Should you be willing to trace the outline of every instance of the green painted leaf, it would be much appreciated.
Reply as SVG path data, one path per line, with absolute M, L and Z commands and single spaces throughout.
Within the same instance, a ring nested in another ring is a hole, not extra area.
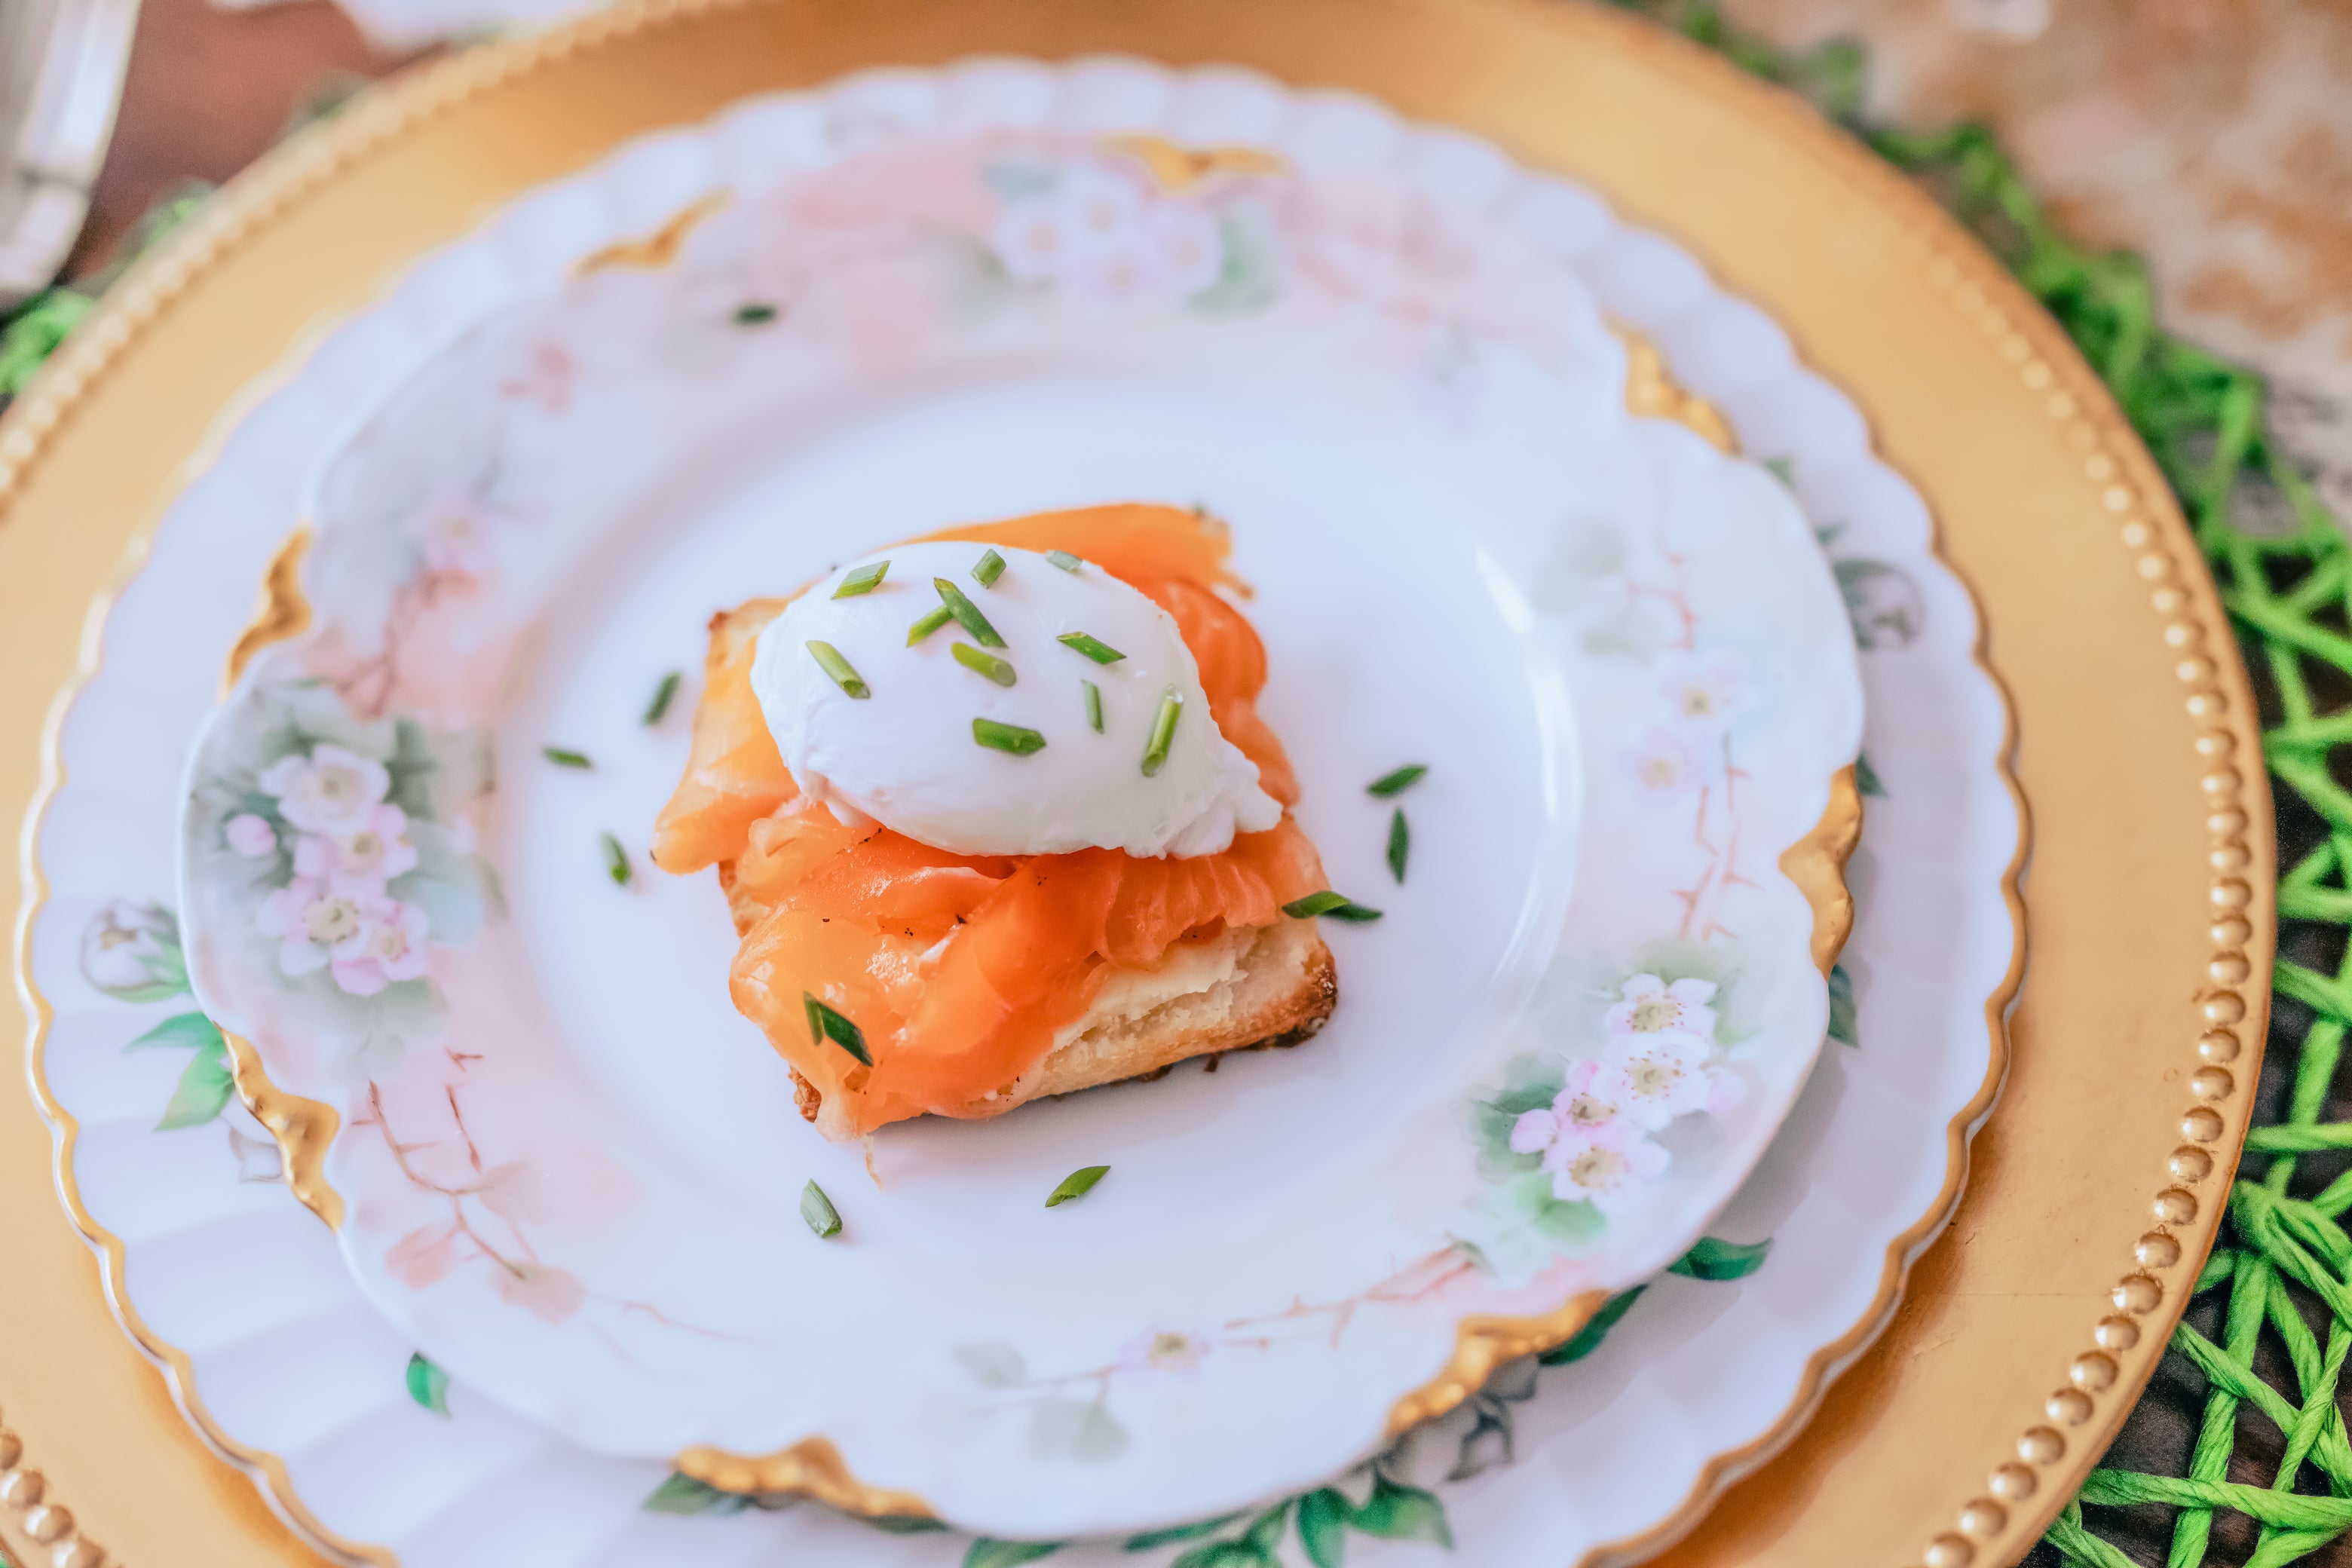
M 1239 1517 L 1239 1513 L 1230 1513 L 1207 1520 L 1133 1535 L 1125 1542 L 1125 1550 L 1131 1552 L 1147 1551 L 1160 1546 L 1194 1539 L 1212 1533 Z
M 1854 763 L 1857 789 L 1864 797 L 1885 798 L 1886 791 L 1866 755 L 1858 753 Z
M 419 1352 L 413 1353 L 407 1365 L 405 1378 L 407 1390 L 413 1400 L 423 1408 L 446 1417 L 450 1415 L 446 1403 L 448 1373 Z
M 1040 1559 L 1060 1550 L 1064 1543 L 1056 1542 L 1012 1542 L 978 1538 L 973 1541 L 963 1560 L 962 1568 L 1013 1568 Z
M 1764 459 L 1763 466 L 1784 485 L 1793 485 L 1793 459 L 1785 456 Z
M 949 1527 L 943 1521 L 923 1516 L 854 1516 L 868 1526 L 884 1533 L 898 1535 L 908 1535 L 945 1531 Z
M 1288 1519 L 1292 1500 L 1286 1500 L 1264 1511 L 1249 1524 L 1242 1539 L 1269 1561 L 1276 1561 Z
M 1598 1348 L 1608 1331 L 1629 1310 L 1646 1287 L 1636 1286 L 1611 1298 L 1575 1336 L 1538 1357 L 1539 1363 L 1547 1366 L 1565 1364 L 1581 1359 Z
M 1246 1539 L 1210 1542 L 1195 1548 L 1174 1560 L 1169 1568 L 1280 1568 L 1277 1560 Z
M 1450 1548 L 1454 1543 L 1442 1502 L 1433 1493 L 1378 1476 L 1372 1494 L 1362 1506 L 1352 1510 L 1350 1523 L 1357 1531 L 1388 1539 L 1429 1541 Z
M 219 1028 L 202 1012 L 190 1012 L 173 1016 L 162 1021 L 144 1034 L 131 1041 L 124 1048 L 128 1050 L 156 1047 L 205 1047 L 208 1046 L 226 1049 Z
M 1769 1237 L 1753 1244 L 1740 1244 L 1706 1236 L 1669 1268 L 1672 1273 L 1711 1281 L 1727 1281 L 1744 1278 L 1760 1268 L 1773 1244 Z
M 1856 1023 L 1856 1009 L 1852 979 L 1841 963 L 1832 966 L 1828 982 L 1829 1009 L 1828 1037 L 1848 1047 L 1858 1047 L 1859 1043 Z
M 1351 1508 L 1344 1495 L 1336 1489 L 1328 1488 L 1306 1495 L 1298 1501 L 1297 1526 L 1301 1543 L 1313 1568 L 1341 1568 L 1344 1557 L 1346 1525 Z
M 170 1130 L 203 1124 L 217 1118 L 234 1090 L 225 1044 L 216 1036 L 211 1044 L 199 1047 L 181 1076 L 156 1130 Z
M 1045 1201 L 1045 1206 L 1049 1208 L 1084 1197 L 1098 1184 L 1110 1168 L 1106 1164 L 1084 1167 L 1066 1176 L 1053 1191 Z
M 686 1475 L 673 1472 L 639 1505 L 643 1511 L 683 1515 L 711 1514 L 727 1515 L 740 1512 L 752 1506 L 751 1498 L 719 1490 Z

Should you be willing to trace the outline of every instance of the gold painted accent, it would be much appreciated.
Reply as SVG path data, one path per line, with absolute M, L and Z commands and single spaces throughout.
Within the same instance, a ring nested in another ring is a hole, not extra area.
M 242 1102 L 273 1136 L 280 1149 L 287 1185 L 296 1197 L 333 1230 L 341 1230 L 344 1213 L 344 1202 L 327 1181 L 322 1171 L 326 1154 L 340 1126 L 340 1115 L 334 1107 L 278 1089 L 269 1079 L 257 1050 L 243 1037 L 223 1029 L 233 1080 Z
M 398 263 L 465 233 L 482 210 L 591 163 L 635 134 L 709 115 L 747 92 L 800 88 L 857 68 L 1005 54 L 1213 58 L 1384 97 L 1414 117 L 1488 136 L 1688 242 L 1728 283 L 1796 332 L 1812 366 L 1855 394 L 1887 458 L 1918 485 L 2009 657 L 2037 672 L 2064 662 L 2043 628 L 2058 625 L 2105 703 L 2147 715 L 2136 619 L 2087 600 L 2103 637 L 2042 612 L 2053 573 L 2095 576 L 2077 485 L 2081 455 L 2107 450 L 2148 499 L 2141 512 L 2183 562 L 2194 549 L 2152 463 L 2065 335 L 1927 198 L 1792 98 L 1627 14 L 1544 0 L 905 0 L 887 13 L 741 0 L 625 0 L 605 11 L 424 66 L 267 155 L 119 283 L 0 422 L 0 648 L 24 678 L 0 691 L 0 800 L 44 805 L 61 779 L 43 688 L 71 697 L 97 665 L 93 637 L 71 681 L 47 674 L 82 621 L 79 603 L 129 538 L 136 557 L 224 405 L 278 363 L 309 321 L 362 306 Z M 2072 1259 L 2040 1225 L 2053 1159 L 2088 1136 L 2179 1116 L 2177 1079 L 2107 1051 L 2020 1052 L 2021 1092 L 1992 1109 L 2011 1061 L 2004 1019 L 2022 971 L 2023 800 L 2010 772 L 2013 722 L 2001 763 L 2021 817 L 2004 890 L 2019 936 L 2009 974 L 1986 995 L 1987 1075 L 1946 1129 L 1948 1181 L 1916 1225 L 1888 1246 L 1879 1290 L 1848 1331 L 1808 1360 L 1789 1405 L 1753 1443 L 1716 1458 L 1659 1526 L 1594 1554 L 1613 1559 L 1667 1549 L 1734 1480 L 1755 1470 L 1705 1530 L 1664 1560 L 1677 1568 L 1917 1562 L 1922 1518 L 1956 1516 L 1990 1437 L 2024 1427 L 2048 1483 L 1983 1550 L 2004 1563 L 2023 1552 L 2104 1449 L 2177 1320 L 2187 1280 L 2168 1291 L 2101 1415 L 2074 1389 L 2049 1395 L 2050 1419 L 2081 1427 L 2072 1446 L 2039 1424 L 2058 1331 L 2008 1283 Z M 47 1089 L 41 1061 L 51 1012 L 25 966 L 30 924 L 46 894 L 25 839 L 16 949 L 35 1101 L 53 1137 L 0 1139 L 0 1246 L 17 1266 L 16 1338 L 59 1352 L 6 1361 L 9 1418 L 92 1494 L 131 1557 L 192 1568 L 295 1568 L 299 1549 L 247 1488 L 198 1480 L 181 1414 L 89 1323 L 87 1258 L 42 1215 L 52 1181 L 97 1257 L 106 1297 L 206 1442 L 271 1494 L 300 1535 L 333 1554 L 396 1568 L 394 1554 L 327 1531 L 290 1487 L 281 1461 L 228 1438 L 206 1410 L 186 1356 L 158 1338 L 121 1294 L 122 1247 L 83 1207 L 72 1173 L 77 1126 Z M 2143 994 L 2199 984 L 2164 971 L 2177 889 L 2162 862 L 2172 787 L 2199 781 L 2219 806 L 2249 814 L 2258 887 L 2273 883 L 2267 780 L 2209 762 L 2180 766 L 2154 718 L 2116 752 L 2092 754 L 2064 722 L 2074 689 L 2040 679 L 2022 692 L 2039 739 L 2029 772 L 2072 852 L 2036 872 L 2035 921 L 2062 938 L 2041 958 L 2019 1019 L 2039 1040 L 2098 1039 L 2116 984 Z M 1962 292 L 1996 301 L 2036 354 L 2000 389 L 1946 322 Z M 2138 600 L 2231 646 L 2211 584 L 2190 571 Z M 2125 1194 L 2141 1215 L 2146 1177 L 2110 1162 L 2071 1194 L 2081 1225 L 2112 1226 Z M 2257 1075 L 2274 921 L 2267 898 L 2252 905 L 2248 1082 Z M 2224 1205 L 2211 1205 L 2191 1230 L 2140 1236 L 2132 1251 L 2143 1268 L 2168 1270 L 2210 1245 Z M 1970 1246 L 1929 1252 L 1912 1304 L 1877 1343 L 1916 1255 L 1958 1206 Z M 2247 683 L 2232 659 L 2220 675 L 2243 753 L 2258 752 Z M 1991 1114 L 2000 1141 L 1961 1198 L 1969 1133 Z M 345 228 L 333 215 L 365 202 L 375 220 L 344 262 Z M 2247 1124 L 2237 1103 L 2216 1139 L 2225 1179 Z M 1915 375 L 1923 342 L 1949 371 L 1927 396 Z M 0 1543 L 28 1562 L 34 1554 L 0 1517 Z M 1853 1364 L 1811 1427 L 1832 1370 Z M 0 1126 L 39 1129 L 0 1099 Z M 1987 1420 L 1952 1421 L 1956 1397 Z M 2141 787 L 2115 794 L 2118 767 Z
M 746 1458 L 707 1447 L 691 1447 L 677 1457 L 675 1470 L 721 1491 L 748 1495 L 804 1495 L 845 1511 L 870 1518 L 936 1519 L 932 1508 L 916 1494 L 868 1486 L 852 1475 L 835 1444 L 821 1436 L 813 1436 L 765 1457 Z
M 1843 872 L 1863 830 L 1863 805 L 1854 766 L 1849 764 L 1833 775 L 1828 802 L 1816 826 L 1780 856 L 1780 868 L 1799 888 L 1814 914 L 1811 957 L 1826 979 L 1852 931 L 1855 906 Z
M 1455 1349 L 1444 1370 L 1426 1385 L 1399 1399 L 1391 1409 L 1385 1433 L 1392 1437 L 1451 1410 L 1477 1392 L 1497 1367 L 1509 1361 L 1553 1348 L 1578 1334 L 1610 1299 L 1608 1290 L 1583 1291 L 1551 1313 L 1534 1317 L 1472 1316 L 1458 1324 Z
M 1657 347 L 1646 335 L 1612 319 L 1608 327 L 1625 347 L 1628 362 L 1623 405 L 1635 416 L 1664 419 L 1683 425 L 1727 455 L 1738 455 L 1738 440 L 1724 415 L 1710 403 L 1687 391 L 1673 376 Z
M 1290 172 L 1288 161 L 1269 151 L 1246 145 L 1221 145 L 1194 148 L 1181 146 L 1156 134 L 1126 134 L 1101 137 L 1097 144 L 1104 153 L 1135 158 L 1157 184 L 1171 193 L 1181 194 L 1216 175 L 1277 175 Z
M 259 605 L 254 618 L 235 643 L 227 660 L 225 685 L 233 688 L 255 656 L 268 647 L 300 634 L 312 625 L 312 611 L 299 576 L 310 541 L 310 529 L 305 526 L 297 528 L 280 546 L 265 573 Z
M 706 195 L 674 215 L 653 233 L 635 239 L 617 242 L 593 252 L 578 261 L 573 268 L 574 277 L 584 277 L 601 270 L 624 268 L 658 270 L 674 264 L 689 233 L 703 221 L 725 207 L 730 199 L 727 192 L 719 191 Z

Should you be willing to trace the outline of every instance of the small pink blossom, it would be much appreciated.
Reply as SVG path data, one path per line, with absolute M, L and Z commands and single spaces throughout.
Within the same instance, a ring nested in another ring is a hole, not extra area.
M 381 896 L 387 882 L 416 868 L 419 855 L 407 836 L 408 821 L 400 807 L 385 804 L 373 807 L 361 826 L 351 832 L 331 835 L 306 835 L 297 840 L 294 858 L 297 876 L 323 881 L 334 890 L 362 898 Z
M 253 813 L 241 813 L 228 819 L 224 828 L 226 842 L 236 854 L 247 858 L 257 858 L 273 854 L 278 847 L 278 834 L 266 818 Z
M 423 977 L 429 968 L 425 944 L 428 922 L 425 911 L 416 905 L 383 898 L 362 906 L 366 927 L 360 940 L 346 951 L 337 951 L 332 959 L 333 978 L 341 988 L 352 995 L 373 995 L 384 990 L 389 984 Z
M 1735 719 L 1744 699 L 1744 680 L 1738 665 L 1728 658 L 1688 656 L 1673 663 L 1661 685 L 1676 724 L 1696 736 L 1709 738 L 1720 736 Z
M 1587 1201 L 1604 1213 L 1621 1209 L 1638 1196 L 1641 1187 L 1663 1173 L 1669 1160 L 1664 1150 L 1622 1121 L 1587 1131 L 1563 1134 L 1546 1152 L 1542 1165 L 1553 1174 L 1553 1195 L 1562 1202 Z
M 1156 290 L 1166 297 L 1184 300 L 1215 283 L 1223 274 L 1224 262 L 1222 233 L 1213 214 L 1191 203 L 1163 202 L 1155 205 L 1143 225 L 1143 247 Z
M 1711 1002 L 1718 987 L 1712 982 L 1688 977 L 1669 984 L 1654 973 L 1636 973 L 1619 986 L 1620 1000 L 1605 1014 L 1604 1026 L 1612 1035 L 1680 1033 L 1709 1043 L 1714 1039 L 1717 1019 Z
M 1525 1112 L 1515 1121 L 1509 1145 L 1517 1152 L 1530 1153 L 1547 1151 L 1563 1137 L 1581 1135 L 1613 1122 L 1621 1112 L 1616 1083 L 1600 1060 L 1583 1059 L 1569 1064 L 1563 1087 L 1549 1106 Z
M 541 1321 L 557 1325 L 576 1315 L 587 1298 L 586 1287 L 576 1274 L 560 1268 L 524 1261 L 501 1262 L 493 1276 L 496 1290 L 506 1304 L 523 1308 Z
M 1708 772 L 1704 756 L 1692 742 L 1672 729 L 1655 728 L 1622 756 L 1624 770 L 1639 788 L 1654 804 L 1668 804 L 1694 792 L 1707 781 Z
M 1151 1373 L 1172 1376 L 1188 1381 L 1197 1378 L 1212 1347 L 1206 1338 L 1195 1332 L 1152 1327 L 1123 1343 L 1116 1358 L 1119 1370 L 1135 1374 Z
M 543 339 L 532 346 L 520 373 L 501 383 L 499 390 L 506 396 L 535 403 L 550 414 L 561 414 L 566 410 L 578 365 L 570 353 L 560 344 Z
M 1679 1116 L 1706 1109 L 1712 1078 L 1706 1066 L 1710 1048 L 1705 1041 L 1685 1033 L 1620 1036 L 1614 1042 L 1599 1078 L 1631 1123 L 1651 1131 L 1661 1129 Z
M 454 1246 L 459 1233 L 454 1226 L 435 1225 L 422 1227 L 406 1235 L 385 1253 L 385 1267 L 394 1278 L 412 1289 L 422 1289 L 435 1283 L 446 1274 L 454 1260 Z
M 488 574 L 493 563 L 492 543 L 498 517 L 479 498 L 461 490 L 445 490 L 430 498 L 412 523 L 426 569 L 436 573 L 478 576 Z
M 290 825 L 305 832 L 330 834 L 354 832 L 367 826 L 372 809 L 384 801 L 390 784 L 388 769 L 382 763 L 331 743 L 320 742 L 308 753 L 283 757 L 260 774 L 259 788 L 278 799 L 279 812 Z
M 299 878 L 265 897 L 255 912 L 254 922 L 258 932 L 279 940 L 279 962 L 282 972 L 292 977 L 314 973 L 338 959 L 355 958 L 371 933 L 371 923 L 361 899 L 336 893 L 316 879 Z

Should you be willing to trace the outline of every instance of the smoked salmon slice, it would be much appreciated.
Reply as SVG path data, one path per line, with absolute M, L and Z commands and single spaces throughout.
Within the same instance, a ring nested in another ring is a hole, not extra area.
M 920 1113 L 983 1118 L 1012 1108 L 1012 1089 L 1055 1047 L 1056 1034 L 1083 1017 L 1112 973 L 1159 969 L 1175 945 L 1285 921 L 1281 906 L 1326 886 L 1318 853 L 1287 812 L 1271 831 L 1242 835 L 1217 855 L 1149 859 L 1098 848 L 1052 856 L 959 856 L 874 825 L 851 826 L 801 798 L 761 717 L 749 678 L 758 632 L 790 601 L 760 598 L 714 618 L 686 772 L 655 826 L 654 862 L 681 875 L 718 865 L 741 942 L 730 975 L 732 1000 L 792 1065 L 834 1129 L 852 1137 Z M 1255 710 L 1267 664 L 1257 633 L 1219 590 L 1240 591 L 1223 524 L 1181 508 L 1132 504 L 1042 514 L 926 536 L 1076 554 L 1148 595 L 1171 616 L 1192 654 L 1218 728 L 1258 766 L 1262 787 L 1287 808 L 1297 800 L 1296 779 L 1277 738 Z M 856 1026 L 871 1065 L 828 1038 L 814 1038 L 806 997 L 814 996 Z

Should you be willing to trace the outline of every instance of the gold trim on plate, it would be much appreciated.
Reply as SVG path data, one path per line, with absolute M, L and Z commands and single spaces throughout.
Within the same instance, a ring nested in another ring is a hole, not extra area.
M 312 623 L 312 611 L 301 581 L 301 569 L 311 538 L 307 524 L 290 533 L 266 569 L 256 616 L 233 646 L 226 666 L 225 687 L 234 687 L 251 661 L 263 648 L 305 632 Z
M 1399 1399 L 1392 1406 L 1385 1428 L 1391 1438 L 1452 1410 L 1478 1391 L 1496 1368 L 1508 1361 L 1550 1349 L 1576 1335 L 1610 1300 L 1610 1291 L 1592 1290 L 1580 1293 L 1550 1313 L 1535 1317 L 1470 1316 L 1458 1324 L 1455 1350 L 1444 1371 L 1424 1386 Z
M 813 1436 L 772 1454 L 749 1458 L 706 1447 L 694 1447 L 678 1455 L 674 1467 L 677 1472 L 720 1491 L 749 1495 L 802 1495 L 866 1518 L 934 1519 L 938 1515 L 925 1500 L 910 1492 L 877 1488 L 860 1481 L 851 1473 L 835 1444 L 823 1436 Z
M 1844 872 L 1863 830 L 1863 806 L 1855 766 L 1849 764 L 1833 775 L 1828 802 L 1816 826 L 1781 855 L 1780 867 L 1804 896 L 1813 914 L 1811 958 L 1825 978 L 1829 975 L 1852 932 L 1855 905 Z
M 580 259 L 572 268 L 574 277 L 584 277 L 601 270 L 618 269 L 659 270 L 674 264 L 688 234 L 703 221 L 727 206 L 730 196 L 724 191 L 713 191 L 681 209 L 651 234 L 609 245 Z
M 221 1033 L 226 1043 L 234 1085 L 243 1103 L 272 1135 L 279 1147 L 287 1184 L 295 1196 L 333 1230 L 340 1230 L 344 1214 L 343 1201 L 323 1175 L 324 1158 L 340 1127 L 340 1113 L 330 1105 L 279 1090 L 268 1078 L 258 1052 L 245 1037 L 224 1029 Z

